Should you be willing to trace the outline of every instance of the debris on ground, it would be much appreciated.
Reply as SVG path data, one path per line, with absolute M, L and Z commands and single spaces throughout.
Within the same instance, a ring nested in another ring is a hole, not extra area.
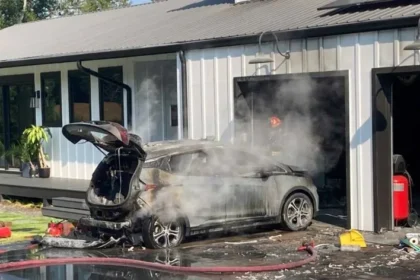
M 249 244 L 256 243 L 259 241 L 257 240 L 251 240 L 253 241 L 248 241 L 232 242 L 225 242 L 225 244 L 234 245 Z
M 404 238 L 401 238 L 398 247 L 399 249 L 403 249 L 405 252 L 410 253 L 420 253 L 419 234 L 413 233 L 407 233 Z
M 361 250 L 361 247 L 358 245 L 343 245 L 340 247 L 340 251 L 345 252 L 357 252 Z
M 283 236 L 281 234 L 274 236 L 270 236 L 269 239 L 273 241 L 277 241 Z
M 401 244 L 400 239 L 416 237 L 420 239 L 420 234 L 410 232 L 416 229 L 411 229 L 402 238 L 402 232 L 389 231 L 384 233 L 378 234 L 367 232 L 360 232 L 368 246 L 356 252 L 341 251 L 340 236 L 344 229 L 316 221 L 307 231 L 289 233 L 276 230 L 269 232 L 259 232 L 255 235 L 249 234 L 244 240 L 235 236 L 231 238 L 223 236 L 219 239 L 212 239 L 187 243 L 177 249 L 182 266 L 227 265 L 262 264 L 285 262 L 301 259 L 303 253 L 296 253 L 296 248 L 301 245 L 301 240 L 313 240 L 318 254 L 317 261 L 300 269 L 268 273 L 252 273 L 240 275 L 236 274 L 227 279 L 292 279 L 306 280 L 313 279 L 336 279 L 341 276 L 346 276 L 342 279 L 415 279 L 420 276 L 420 270 L 418 266 L 419 254 L 413 247 L 406 244 Z M 25 232 L 25 236 L 39 232 L 38 234 L 45 233 L 46 226 L 50 220 L 39 219 L 35 216 L 30 219 L 24 219 L 14 213 L 0 212 L 3 221 L 13 221 L 13 236 L 25 229 L 32 228 L 39 224 L 42 231 Z M 149 259 L 153 262 L 159 254 L 163 254 L 162 259 L 175 250 L 145 250 L 144 247 L 124 249 L 123 255 L 132 258 Z M 121 256 L 121 249 L 110 249 L 97 251 L 91 250 L 66 250 L 56 249 L 56 255 L 48 255 L 47 257 L 77 256 L 77 254 L 86 255 L 97 254 L 97 256 L 110 255 Z M 88 244 L 76 244 L 82 247 L 89 244 L 96 248 L 100 247 L 106 243 L 94 244 L 89 240 Z M 38 254 L 45 256 L 53 251 L 45 250 Z M 4 220 L 7 215 L 11 216 Z M 41 236 L 37 243 L 41 241 Z

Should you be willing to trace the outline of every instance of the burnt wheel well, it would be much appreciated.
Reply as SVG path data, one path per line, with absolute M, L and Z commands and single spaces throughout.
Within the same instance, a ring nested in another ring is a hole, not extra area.
M 288 193 L 287 194 L 284 198 L 281 205 L 281 210 L 283 210 L 284 205 L 287 200 L 288 199 L 293 195 L 297 193 L 301 193 L 304 194 L 309 197 L 309 198 L 311 202 L 313 207 L 315 208 L 315 200 L 312 195 L 308 190 L 306 190 L 302 187 L 294 187 L 293 190 Z
M 176 211 L 177 213 L 177 219 L 179 219 L 181 220 L 183 225 L 186 231 L 187 230 L 188 230 L 190 226 L 189 220 L 187 215 L 186 215 L 182 212 L 180 208 L 176 207 L 171 211 Z M 161 211 L 164 212 L 165 212 L 164 208 L 160 208 L 160 209 L 156 211 L 157 213 Z M 158 215 L 152 214 L 153 215 L 157 217 L 158 217 Z

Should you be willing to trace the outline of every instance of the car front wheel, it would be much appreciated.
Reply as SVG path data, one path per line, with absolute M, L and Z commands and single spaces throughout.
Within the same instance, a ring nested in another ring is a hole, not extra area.
M 181 244 L 184 239 L 185 233 L 185 228 L 181 218 L 171 222 L 163 222 L 155 216 L 145 220 L 143 226 L 142 232 L 143 238 L 144 243 L 146 247 L 151 249 L 172 248 L 176 247 Z
M 295 193 L 287 198 L 283 206 L 282 215 L 282 220 L 284 225 L 288 230 L 295 231 L 304 230 L 311 224 L 314 210 L 313 205 L 310 199 L 306 194 L 302 193 Z

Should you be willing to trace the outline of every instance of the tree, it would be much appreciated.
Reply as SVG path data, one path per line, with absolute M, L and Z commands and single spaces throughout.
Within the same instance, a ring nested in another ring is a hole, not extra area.
M 131 6 L 131 0 L 0 0 L 0 29 L 19 23 L 58 17 L 65 15 L 73 15 L 110 9 L 113 8 Z
M 43 19 L 50 18 L 52 15 L 57 9 L 59 4 L 59 0 L 26 0 L 30 2 L 30 8 L 34 15 L 35 15 L 36 19 Z
M 82 3 L 81 7 L 81 11 L 84 12 L 90 12 L 104 10 L 110 9 L 112 8 L 125 7 L 131 5 L 130 0 L 86 0 Z
M 62 0 L 59 6 L 58 16 L 67 15 L 75 15 L 90 12 L 100 11 L 115 8 L 130 6 L 132 2 L 129 0 Z
M 20 19 L 23 5 L 23 1 L 19 0 L 0 0 L 0 29 L 3 28 L 10 26 L 17 23 Z
M 0 0 L 0 29 L 19 23 L 32 21 L 36 20 L 43 19 L 50 17 L 57 7 L 58 0 Z

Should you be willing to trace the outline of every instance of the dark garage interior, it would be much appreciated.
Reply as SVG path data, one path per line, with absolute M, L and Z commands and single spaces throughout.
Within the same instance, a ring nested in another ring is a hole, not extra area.
M 320 208 L 342 217 L 347 215 L 349 185 L 348 170 L 347 112 L 346 108 L 348 93 L 347 71 L 341 72 L 323 73 L 243 77 L 235 79 L 235 144 L 248 145 L 275 158 L 284 163 L 305 168 L 312 174 L 320 196 Z M 270 119 L 274 115 L 281 120 L 281 133 L 274 134 L 277 139 L 276 144 L 272 144 Z M 346 222 L 344 217 L 341 222 L 345 227 Z M 339 212 L 330 212 L 333 208 Z
M 420 120 L 415 117 L 420 105 L 420 97 L 417 92 L 420 85 L 420 66 L 405 66 L 401 67 L 393 67 L 377 68 L 372 70 L 372 93 L 373 101 L 372 105 L 373 113 L 372 127 L 373 137 L 373 169 L 374 203 L 374 232 L 391 229 L 396 226 L 411 226 L 419 223 L 420 203 L 420 192 L 418 186 L 420 179 L 420 148 L 417 142 L 417 131 L 420 126 Z M 401 155 L 405 162 L 405 169 L 400 169 L 395 162 L 395 155 Z M 405 177 L 405 182 L 401 185 L 401 177 Z M 400 170 L 408 171 L 408 175 Z
M 402 155 L 406 162 L 407 170 L 411 176 L 414 184 L 412 187 L 413 203 L 413 207 L 420 214 L 419 202 L 420 198 L 420 193 L 419 188 L 415 186 L 420 182 L 420 147 L 417 135 L 419 134 L 420 124 L 420 118 L 416 118 L 416 113 L 420 107 L 420 96 L 418 93 L 420 86 L 420 72 L 418 73 L 411 73 L 400 75 L 394 75 L 394 81 L 392 89 L 392 132 L 393 154 L 398 154 Z

